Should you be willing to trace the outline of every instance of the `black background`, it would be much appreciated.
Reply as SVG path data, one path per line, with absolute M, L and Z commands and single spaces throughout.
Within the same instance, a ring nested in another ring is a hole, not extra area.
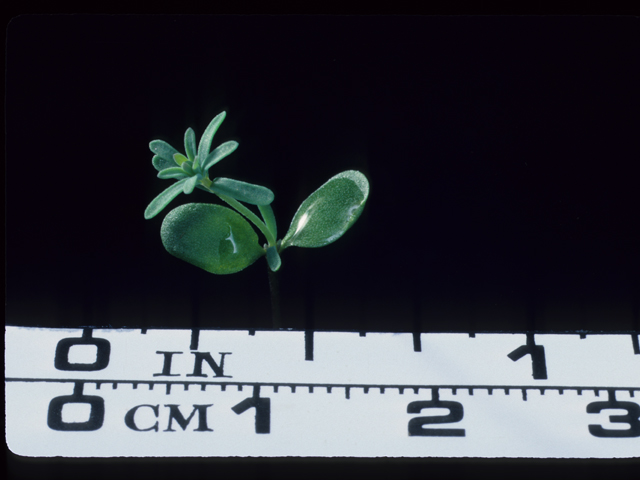
M 284 327 L 335 330 L 400 331 L 630 331 L 639 329 L 640 269 L 638 203 L 639 63 L 637 18 L 623 17 L 213 16 L 73 16 L 21 16 L 10 22 L 7 33 L 6 108 L 6 306 L 7 324 L 42 326 L 269 328 L 271 324 L 266 262 L 262 259 L 238 274 L 215 277 L 164 252 L 159 236 L 161 220 L 171 207 L 190 202 L 216 202 L 214 197 L 200 191 L 180 196 L 154 220 L 143 219 L 144 207 L 171 182 L 157 179 L 148 142 L 159 137 L 181 150 L 184 130 L 193 126 L 198 137 L 216 113 L 228 111 L 213 145 L 236 139 L 241 147 L 211 170 L 211 175 L 229 177 L 271 187 L 281 238 L 301 201 L 334 174 L 347 169 L 359 169 L 370 179 L 371 193 L 362 217 L 342 239 L 322 249 L 287 249 L 279 276 Z M 433 462 L 429 464 L 443 473 L 451 464 Z M 472 467 L 458 461 L 458 473 Z

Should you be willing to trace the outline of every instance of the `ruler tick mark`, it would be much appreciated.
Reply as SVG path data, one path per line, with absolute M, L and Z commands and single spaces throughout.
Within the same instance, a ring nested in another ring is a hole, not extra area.
M 305 361 L 313 361 L 314 336 L 313 338 L 314 333 L 313 330 L 305 330 L 304 338 L 305 340 Z
M 418 330 L 418 332 L 413 332 L 413 346 L 414 352 L 420 352 L 422 351 L 421 346 L 421 334 Z
M 199 339 L 199 329 L 195 328 L 191 330 L 191 335 L 190 350 L 196 350 L 198 349 Z

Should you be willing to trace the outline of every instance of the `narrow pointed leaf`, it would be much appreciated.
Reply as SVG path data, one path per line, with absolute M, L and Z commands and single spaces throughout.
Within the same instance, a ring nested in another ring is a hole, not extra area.
M 162 224 L 161 233 L 162 243 L 169 253 L 185 261 L 214 274 L 231 274 L 242 270 L 253 263 L 265 253 L 258 243 L 258 237 L 253 229 L 243 217 L 229 208 L 213 204 L 198 204 L 192 203 L 178 207 L 167 214 Z
M 272 207 L 269 205 L 258 205 L 258 209 L 259 209 L 266 226 L 272 233 L 274 238 L 277 238 L 277 228 L 275 216 Z
M 192 193 L 195 187 L 198 183 L 200 179 L 198 176 L 195 175 L 191 177 L 187 179 L 186 178 L 183 188 L 183 193 L 188 194 Z
M 162 179 L 181 179 L 189 177 L 182 168 L 176 167 L 172 167 L 160 171 L 157 176 Z
M 183 163 L 182 163 L 181 167 L 189 176 L 193 176 L 195 173 L 192 167 L 192 165 L 191 161 L 187 161 Z
M 343 172 L 333 177 L 307 198 L 299 208 L 293 219 L 289 230 L 282 241 L 281 250 L 289 246 L 310 247 L 321 247 L 333 242 L 342 236 L 353 224 L 362 212 L 369 193 L 369 184 L 365 176 L 360 172 L 351 170 Z
M 149 145 L 150 150 L 157 155 L 169 162 L 174 162 L 173 157 L 174 154 L 179 153 L 177 150 L 167 143 L 161 140 L 153 140 Z
M 149 204 L 144 213 L 145 219 L 150 219 L 154 217 L 172 201 L 176 197 L 183 191 L 183 185 L 186 179 L 183 179 L 170 186 L 162 192 Z
M 202 164 L 202 170 L 205 174 L 214 165 L 237 149 L 239 144 L 234 141 L 228 141 L 218 146 L 218 147 L 213 151 L 208 155 Z
M 155 155 L 152 160 L 152 163 L 155 169 L 159 171 L 166 170 L 164 169 L 175 167 L 176 165 L 175 161 L 171 160 L 167 160 L 157 155 Z
M 194 130 L 192 128 L 188 128 L 185 133 L 184 141 L 185 147 L 185 151 L 189 160 L 194 161 L 196 154 L 196 139 Z
M 197 155 L 200 160 L 200 164 L 203 164 L 205 160 L 209 154 L 213 138 L 219 127 L 223 121 L 227 113 L 223 111 L 212 120 L 206 129 L 202 136 L 199 144 L 198 151 Z
M 175 153 L 173 157 L 175 162 L 178 166 L 180 166 L 186 162 L 190 160 L 189 159 L 183 155 L 179 153 Z
M 268 264 L 270 269 L 275 272 L 281 267 L 281 259 L 279 255 L 276 247 L 271 246 L 267 248 L 266 256 Z
M 211 191 L 229 196 L 239 201 L 255 205 L 269 205 L 274 199 L 274 193 L 268 188 L 231 179 L 219 177 L 214 179 L 210 187 Z

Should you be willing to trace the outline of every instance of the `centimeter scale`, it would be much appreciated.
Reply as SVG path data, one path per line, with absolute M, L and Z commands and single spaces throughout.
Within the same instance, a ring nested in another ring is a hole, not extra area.
M 5 327 L 6 437 L 9 448 L 18 455 L 79 457 L 228 456 L 399 457 L 640 458 L 640 350 L 637 332 L 606 334 L 506 334 L 321 332 L 317 331 L 57 329 Z

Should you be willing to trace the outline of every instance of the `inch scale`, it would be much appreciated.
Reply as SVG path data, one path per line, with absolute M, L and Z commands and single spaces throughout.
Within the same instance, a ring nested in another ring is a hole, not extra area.
M 385 457 L 640 458 L 640 350 L 637 333 L 595 334 L 537 334 L 383 333 L 228 330 L 171 330 L 49 329 L 7 326 L 5 332 L 6 439 L 10 450 L 21 456 L 106 457 L 217 457 L 240 456 Z

